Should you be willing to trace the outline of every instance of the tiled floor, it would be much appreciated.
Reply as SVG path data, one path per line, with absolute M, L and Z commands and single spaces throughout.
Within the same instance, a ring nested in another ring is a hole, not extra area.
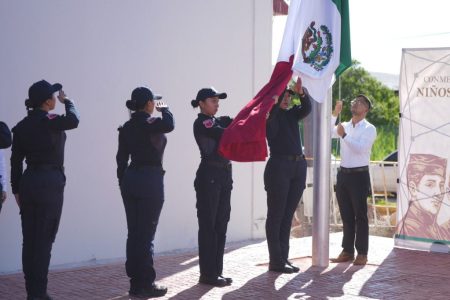
M 311 257 L 311 237 L 291 239 L 291 258 L 301 268 L 301 272 L 296 274 L 279 274 L 267 271 L 265 264 L 269 260 L 265 241 L 251 241 L 227 244 L 224 268 L 224 275 L 232 277 L 234 281 L 232 285 L 224 288 L 215 288 L 198 283 L 198 260 L 196 250 L 156 255 L 155 262 L 159 284 L 167 286 L 169 291 L 164 299 L 409 299 L 450 299 L 450 255 L 393 248 L 393 239 L 370 236 L 369 264 L 363 267 L 358 267 L 348 263 L 340 264 L 331 264 L 325 268 L 312 266 Z M 55 299 L 127 299 L 128 282 L 122 261 L 116 263 L 50 271 L 48 291 Z M 0 299 L 26 299 L 22 274 L 0 275 Z M 340 233 L 330 235 L 330 256 L 336 256 L 340 251 Z

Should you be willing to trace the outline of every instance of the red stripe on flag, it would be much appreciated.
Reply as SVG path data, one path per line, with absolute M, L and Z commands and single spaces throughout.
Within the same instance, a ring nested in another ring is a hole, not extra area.
M 271 109 L 274 103 L 273 96 L 282 94 L 292 76 L 292 68 L 293 56 L 291 56 L 289 62 L 283 61 L 277 63 L 274 69 L 270 80 L 246 106 L 242 109 L 223 133 L 218 150 L 221 155 L 226 158 L 235 161 L 243 162 L 264 161 L 267 156 L 266 131 L 266 118 L 267 114 Z

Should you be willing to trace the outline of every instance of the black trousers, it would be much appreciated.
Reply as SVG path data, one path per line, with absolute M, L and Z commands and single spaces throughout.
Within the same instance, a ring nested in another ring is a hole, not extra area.
M 46 294 L 47 290 L 47 279 L 52 247 L 58 230 L 63 204 L 63 195 L 65 183 L 65 176 L 61 170 L 53 169 L 27 169 L 24 173 L 21 179 L 19 189 L 20 210 L 23 236 L 22 261 L 27 294 L 30 296 L 42 296 Z
M 370 176 L 368 171 L 349 173 L 344 173 L 340 171 L 337 176 L 336 195 L 343 224 L 343 237 L 342 244 L 343 250 L 349 253 L 354 253 L 355 247 L 359 255 L 367 255 L 368 249 L 368 242 L 369 230 L 367 212 L 367 199 L 370 189 Z
M 305 160 L 295 161 L 291 161 L 283 158 L 271 157 L 267 162 L 264 174 L 264 179 L 265 189 L 267 193 L 267 217 L 265 226 L 270 260 L 270 264 L 274 266 L 284 265 L 288 258 L 289 254 L 289 245 L 290 233 L 293 216 L 298 205 L 305 187 L 307 166 Z
M 125 172 L 121 187 L 121 191 L 126 214 L 128 230 L 128 234 L 126 246 L 126 261 L 125 265 L 127 274 L 130 279 L 130 284 L 131 288 L 142 288 L 149 287 L 154 283 L 156 276 L 153 261 L 154 249 L 153 242 L 164 201 L 164 191 L 163 178 L 164 172 L 161 167 L 144 166 L 133 168 L 129 167 Z
M 231 207 L 230 202 L 232 186 L 232 172 L 231 168 L 216 167 L 201 163 L 197 171 L 194 183 L 197 200 L 196 205 L 199 228 L 198 235 L 199 255 L 200 275 L 208 277 L 216 277 L 222 274 L 223 268 L 223 260 L 226 237 L 227 226 L 230 218 Z

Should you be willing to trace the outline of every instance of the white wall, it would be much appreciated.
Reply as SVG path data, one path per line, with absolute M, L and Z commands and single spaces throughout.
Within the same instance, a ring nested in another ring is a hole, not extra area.
M 192 124 L 198 113 L 189 106 L 199 88 L 211 86 L 228 93 L 229 97 L 221 103 L 219 113 L 234 116 L 268 80 L 271 70 L 271 47 L 272 1 L 268 0 L 152 0 L 129 1 L 111 0 L 45 0 L 39 1 L 5 0 L 0 2 L 0 119 L 12 126 L 25 116 L 24 102 L 30 84 L 43 78 L 51 82 L 61 82 L 67 94 L 74 99 L 81 115 L 80 128 L 68 132 L 65 163 L 67 178 L 64 207 L 60 227 L 52 254 L 52 265 L 81 262 L 89 260 L 125 257 L 126 226 L 124 210 L 117 184 L 115 157 L 117 146 L 117 127 L 128 119 L 124 101 L 129 98 L 133 88 L 139 85 L 148 85 L 163 95 L 175 116 L 176 130 L 169 134 L 164 164 L 167 171 L 165 179 L 166 201 L 163 208 L 155 242 L 156 252 L 180 248 L 196 247 L 197 243 L 197 224 L 193 180 L 200 156 L 192 132 Z M 228 231 L 228 241 L 260 237 L 263 231 L 255 227 L 252 220 L 265 216 L 265 198 L 262 183 L 263 163 L 252 164 L 235 163 L 231 218 Z M 19 213 L 13 197 L 10 193 L 0 215 L 0 272 L 18 271 L 21 267 L 21 230 Z M 8 167 L 10 153 L 8 149 L 7 153 Z M 62 113 L 61 106 L 56 111 Z

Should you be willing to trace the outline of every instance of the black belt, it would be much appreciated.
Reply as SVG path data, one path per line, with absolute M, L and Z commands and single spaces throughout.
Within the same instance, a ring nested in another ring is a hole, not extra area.
M 129 168 L 139 170 L 137 169 L 151 168 L 162 169 L 162 166 L 158 164 L 150 164 L 152 163 L 146 164 L 141 164 L 131 163 L 129 166 Z
M 350 168 L 340 167 L 339 171 L 346 174 L 362 172 L 370 171 L 369 170 L 368 166 L 363 166 L 361 167 Z
M 305 155 L 301 154 L 302 155 L 283 155 L 275 154 L 270 156 L 274 158 L 279 158 L 291 161 L 298 161 L 305 160 Z
M 219 168 L 223 168 L 229 170 L 231 169 L 232 165 L 230 162 L 225 162 L 213 161 L 203 160 L 202 159 L 201 164 L 205 164 L 211 166 Z
M 30 164 L 32 165 L 27 165 L 27 169 L 32 170 L 59 170 L 63 172 L 64 172 L 64 166 L 53 165 L 49 164 Z

